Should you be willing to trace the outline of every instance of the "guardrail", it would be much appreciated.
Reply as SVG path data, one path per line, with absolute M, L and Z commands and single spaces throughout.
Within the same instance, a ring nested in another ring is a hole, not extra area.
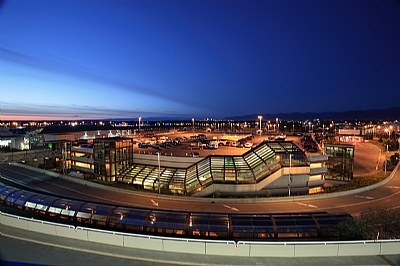
M 371 240 L 359 241 L 342 241 L 336 242 L 332 241 L 322 242 L 270 242 L 238 241 L 206 240 L 152 236 L 109 231 L 61 224 L 27 218 L 0 212 L 0 224 L 34 232 L 84 241 L 88 241 L 105 244 L 131 248 L 192 254 L 232 256 L 253 257 L 290 257 L 294 258 L 299 257 L 366 256 L 400 254 L 400 240 L 383 240 L 375 241 Z

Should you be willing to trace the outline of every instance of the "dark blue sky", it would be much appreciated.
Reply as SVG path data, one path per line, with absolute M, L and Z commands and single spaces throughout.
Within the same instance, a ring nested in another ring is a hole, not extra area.
M 0 64 L 1 108 L 2 118 L 23 118 L 28 115 L 50 119 L 69 118 L 176 116 L 222 118 L 228 116 L 256 113 L 340 111 L 354 109 L 385 108 L 400 105 L 400 1 L 319 1 L 223 1 L 213 0 L 157 1 L 45 0 L 31 1 L 5 0 L 0 7 Z

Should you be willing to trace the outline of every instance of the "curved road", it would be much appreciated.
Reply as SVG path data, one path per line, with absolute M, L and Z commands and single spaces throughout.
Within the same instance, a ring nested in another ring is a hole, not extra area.
M 96 188 L 79 183 L 66 180 L 61 178 L 57 178 L 38 172 L 26 169 L 19 166 L 9 165 L 0 165 L 0 175 L 24 184 L 32 188 L 38 188 L 58 194 L 60 197 L 65 196 L 85 200 L 101 202 L 113 205 L 126 205 L 140 207 L 171 210 L 198 211 L 211 212 L 229 212 L 258 213 L 295 212 L 326 211 L 330 213 L 345 212 L 356 216 L 369 207 L 400 207 L 400 171 L 396 172 L 392 180 L 380 187 L 369 191 L 352 195 L 329 198 L 321 198 L 309 199 L 300 197 L 282 198 L 282 200 L 272 199 L 214 199 L 160 196 L 156 194 L 114 189 L 107 186 L 103 186 Z

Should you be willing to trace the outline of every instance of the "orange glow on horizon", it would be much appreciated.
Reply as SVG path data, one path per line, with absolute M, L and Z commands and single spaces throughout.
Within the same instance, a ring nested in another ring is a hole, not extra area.
M 3 121 L 50 121 L 69 120 L 73 120 L 77 121 L 82 120 L 92 120 L 90 119 L 97 120 L 104 119 L 104 117 L 98 117 L 94 116 L 88 117 L 65 116 L 47 116 L 27 115 L 1 115 L 0 120 Z

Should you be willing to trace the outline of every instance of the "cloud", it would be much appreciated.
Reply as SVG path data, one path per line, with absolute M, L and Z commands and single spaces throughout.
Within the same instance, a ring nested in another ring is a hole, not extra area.
M 167 92 L 163 92 L 152 88 L 135 85 L 112 79 L 95 73 L 84 67 L 69 63 L 62 59 L 53 57 L 53 60 L 45 59 L 19 52 L 0 46 L 0 59 L 21 65 L 43 70 L 51 72 L 98 83 L 103 85 L 107 85 L 113 88 L 117 88 L 144 95 L 149 96 L 179 104 L 182 104 L 188 106 L 193 107 L 193 102 L 175 96 Z
M 74 120 L 95 119 L 118 118 L 134 118 L 139 116 L 144 117 L 153 117 L 162 116 L 179 117 L 188 116 L 183 114 L 178 114 L 171 112 L 165 112 L 134 110 L 115 109 L 102 107 L 79 106 L 75 105 L 74 106 L 52 105 L 46 105 L 23 103 L 18 103 L 0 102 L 0 120 Z

